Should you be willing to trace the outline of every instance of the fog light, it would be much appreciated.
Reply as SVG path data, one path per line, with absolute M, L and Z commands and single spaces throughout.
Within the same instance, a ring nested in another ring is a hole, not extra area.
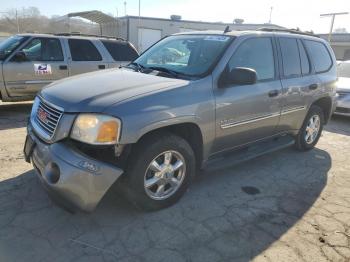
M 49 163 L 46 167 L 44 172 L 45 178 L 46 176 L 47 181 L 53 184 L 57 183 L 59 181 L 60 175 L 60 170 L 57 164 L 55 163 Z

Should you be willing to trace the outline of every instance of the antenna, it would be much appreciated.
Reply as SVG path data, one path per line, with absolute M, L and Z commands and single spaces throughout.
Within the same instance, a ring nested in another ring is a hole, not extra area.
M 271 24 L 272 14 L 273 10 L 273 6 L 271 6 L 270 9 L 269 22 L 267 23 Z
M 230 32 L 230 29 L 228 24 L 225 28 L 223 33 L 225 34 L 226 33 Z

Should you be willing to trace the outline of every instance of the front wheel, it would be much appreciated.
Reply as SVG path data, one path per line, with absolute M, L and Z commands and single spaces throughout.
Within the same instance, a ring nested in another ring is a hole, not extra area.
M 298 150 L 305 151 L 309 150 L 315 147 L 321 135 L 323 129 L 324 119 L 324 115 L 323 111 L 320 107 L 313 105 L 310 109 L 298 134 L 296 138 L 296 142 L 295 144 Z
M 169 133 L 167 134 L 160 134 L 156 136 L 150 136 L 139 143 L 129 158 L 127 170 L 125 176 L 124 191 L 128 199 L 138 207 L 144 210 L 155 210 L 167 207 L 178 201 L 187 189 L 195 173 L 195 158 L 194 153 L 187 141 L 182 138 Z

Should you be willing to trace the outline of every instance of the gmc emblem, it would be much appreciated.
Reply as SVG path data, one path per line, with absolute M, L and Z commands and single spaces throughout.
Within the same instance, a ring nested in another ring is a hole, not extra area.
M 49 114 L 41 108 L 39 108 L 37 112 L 38 117 L 43 123 L 48 124 L 49 120 L 49 118 L 48 120 Z

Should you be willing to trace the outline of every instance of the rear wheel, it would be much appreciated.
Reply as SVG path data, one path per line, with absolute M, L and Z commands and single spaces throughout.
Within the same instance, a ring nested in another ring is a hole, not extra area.
M 298 149 L 302 151 L 306 151 L 311 149 L 314 148 L 318 141 L 321 135 L 323 128 L 324 118 L 324 114 L 321 108 L 317 106 L 313 105 L 310 109 L 298 134 L 296 138 L 296 142 L 295 144 L 297 148 Z
M 194 153 L 187 141 L 180 137 L 169 133 L 155 136 L 150 136 L 139 143 L 129 158 L 127 170 L 125 176 L 124 191 L 129 200 L 138 207 L 144 210 L 155 210 L 167 207 L 178 201 L 187 189 L 195 173 L 195 158 Z

